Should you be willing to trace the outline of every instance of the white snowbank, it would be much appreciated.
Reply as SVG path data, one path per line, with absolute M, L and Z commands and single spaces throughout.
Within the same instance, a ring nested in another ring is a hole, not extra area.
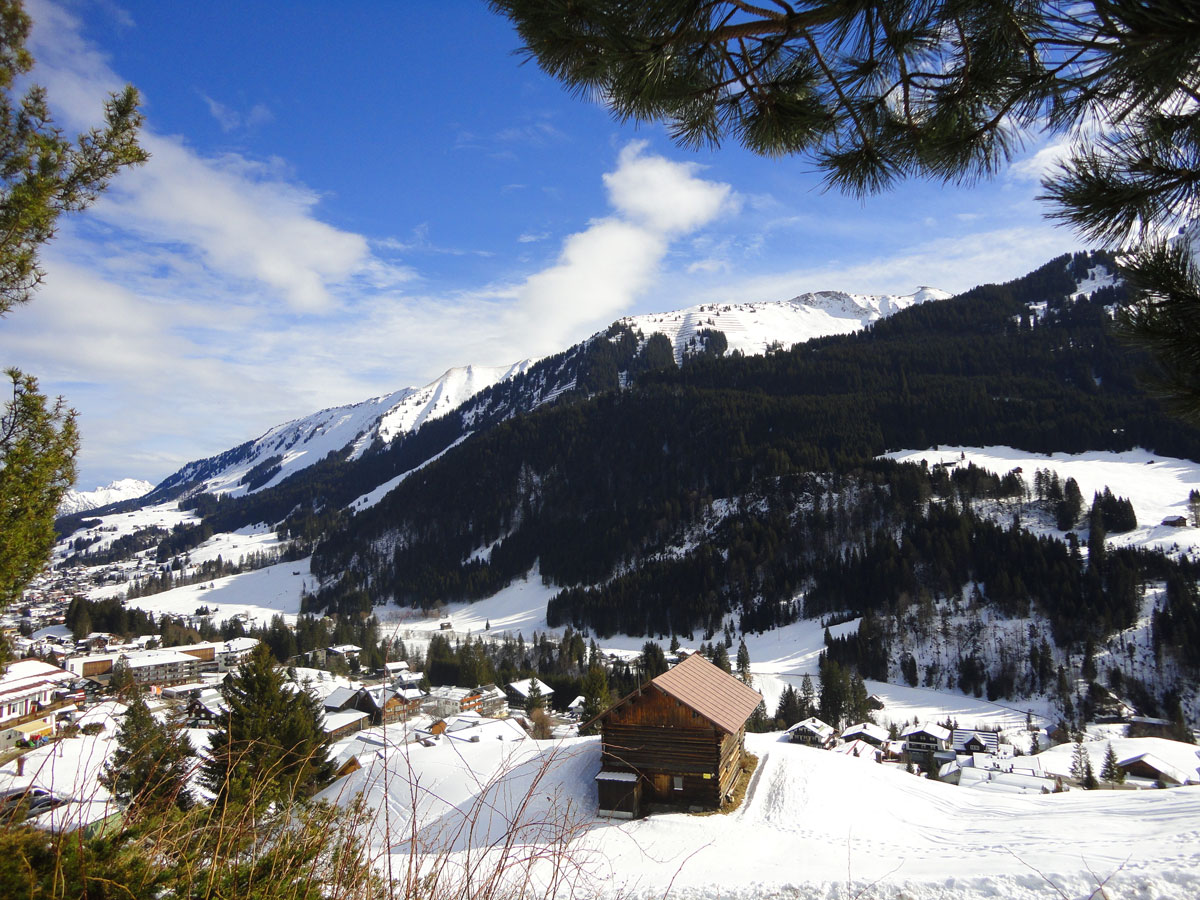
M 523 877 L 529 859 L 535 884 L 547 881 L 552 861 L 570 861 L 562 890 L 593 896 L 716 898 L 784 897 L 825 898 L 860 896 L 922 900 L 994 897 L 1042 899 L 1061 888 L 1066 896 L 1087 896 L 1106 878 L 1111 897 L 1191 898 L 1200 894 L 1200 788 L 1139 792 L 1072 792 L 1060 795 L 1022 796 L 964 790 L 909 775 L 894 767 L 873 765 L 780 741 L 778 735 L 750 735 L 746 745 L 761 759 L 744 804 L 730 815 L 662 814 L 631 822 L 596 819 L 594 777 L 600 766 L 597 738 L 519 745 L 416 748 L 376 761 L 330 788 L 323 796 L 345 802 L 361 791 L 368 807 L 370 840 L 393 872 L 404 871 L 411 852 L 434 854 L 456 875 L 468 867 L 481 879 L 506 834 L 514 834 L 513 877 Z

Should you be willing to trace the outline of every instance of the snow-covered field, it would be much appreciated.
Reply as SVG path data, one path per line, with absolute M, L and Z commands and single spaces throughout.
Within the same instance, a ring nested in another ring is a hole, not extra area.
M 1129 498 L 1137 516 L 1138 528 L 1128 533 L 1110 535 L 1107 540 L 1113 544 L 1194 553 L 1200 548 L 1200 528 L 1163 526 L 1164 518 L 1179 516 L 1188 518 L 1187 501 L 1189 492 L 1200 489 L 1200 462 L 1161 456 L 1139 449 L 1122 452 L 1092 451 L 1079 454 L 1037 454 L 1005 447 L 971 448 L 944 445 L 935 450 L 903 450 L 885 454 L 891 458 L 908 462 L 927 461 L 930 466 L 940 463 L 963 465 L 971 463 L 1002 476 L 1020 466 L 1022 476 L 1031 489 L 1036 469 L 1046 469 L 1057 473 L 1062 482 L 1073 477 L 1078 484 L 1086 507 L 1090 507 L 1094 495 L 1108 487 L 1115 495 Z M 1051 528 L 1048 533 L 1059 534 Z
M 370 839 L 379 864 L 405 872 L 412 851 L 435 855 L 446 877 L 460 877 L 466 869 L 481 883 L 493 865 L 510 865 L 514 876 L 524 877 L 524 860 L 534 859 L 534 884 L 546 884 L 554 863 L 562 864 L 560 891 L 599 897 L 761 898 L 1005 898 L 1087 897 L 1104 881 L 1108 897 L 1189 898 L 1200 895 L 1200 788 L 1137 792 L 1075 791 L 1059 795 L 999 795 L 931 782 L 896 769 L 782 742 L 777 735 L 750 735 L 746 745 L 760 760 L 744 804 L 729 815 L 659 814 L 629 823 L 595 818 L 594 774 L 600 769 L 598 738 L 562 742 L 418 747 L 376 761 L 331 787 L 323 796 L 345 802 L 361 791 L 367 801 Z M 409 827 L 415 809 L 418 828 Z
M 178 524 L 196 522 L 197 518 L 193 513 L 179 509 L 178 504 L 173 502 L 143 508 L 125 513 L 120 513 L 99 517 L 101 524 L 93 529 L 80 530 L 71 536 L 70 540 L 98 535 L 101 539 L 87 549 L 93 553 L 108 549 L 114 540 L 147 528 L 157 527 L 169 530 Z M 55 546 L 53 562 L 57 563 L 71 553 L 68 541 L 63 541 Z
M 240 616 L 265 626 L 275 614 L 281 614 L 287 623 L 294 624 L 300 609 L 301 594 L 304 587 L 312 583 L 307 559 L 294 562 L 281 563 L 256 570 L 197 584 L 189 585 L 129 601 L 129 605 L 160 615 L 191 616 L 201 607 L 207 606 L 217 621 Z

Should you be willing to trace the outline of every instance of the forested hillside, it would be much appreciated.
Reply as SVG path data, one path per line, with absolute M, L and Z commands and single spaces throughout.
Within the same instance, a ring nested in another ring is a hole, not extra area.
M 931 489 L 892 487 L 897 475 L 869 461 L 887 449 L 941 444 L 1005 444 L 1034 451 L 1145 448 L 1185 457 L 1200 454 L 1200 434 L 1168 418 L 1135 383 L 1135 372 L 1147 363 L 1111 338 L 1107 308 L 1124 300 L 1120 287 L 1101 288 L 1082 301 L 1069 296 L 1078 281 L 1102 259 L 1059 259 L 1015 283 L 978 288 L 957 299 L 907 310 L 858 335 L 817 341 L 762 357 L 709 357 L 645 373 L 633 389 L 600 391 L 585 402 L 561 403 L 504 423 L 471 439 L 410 478 L 377 505 L 339 523 L 321 541 L 313 564 L 316 575 L 337 581 L 320 598 L 332 608 L 388 600 L 419 604 L 483 596 L 539 563 L 543 577 L 562 585 L 592 585 L 650 561 L 700 526 L 716 500 L 742 502 L 757 493 L 789 511 L 802 499 L 842 493 L 828 479 L 862 479 L 881 484 L 880 498 L 860 514 L 870 521 L 920 509 L 911 502 Z M 709 538 L 704 552 L 727 555 L 730 545 Z M 719 578 L 727 587 L 738 578 L 726 567 Z M 704 616 L 693 611 L 689 628 Z
M 1096 503 L 1033 474 L 988 473 L 970 466 L 923 468 L 879 458 L 887 450 L 938 445 L 1004 445 L 1040 452 L 1141 448 L 1200 459 L 1200 433 L 1167 416 L 1135 379 L 1148 362 L 1112 338 L 1111 311 L 1127 299 L 1122 286 L 1102 277 L 1113 261 L 1100 253 L 1058 258 L 1016 282 L 979 287 L 955 299 L 912 307 L 855 335 L 821 339 L 756 358 L 726 352 L 719 333 L 708 334 L 677 367 L 669 340 L 615 325 L 608 333 L 482 392 L 464 407 L 358 459 L 337 453 L 270 488 L 238 498 L 197 495 L 186 501 L 203 521 L 171 532 L 177 553 L 213 534 L 265 521 L 293 541 L 292 558 L 310 552 L 321 587 L 305 601 L 308 611 L 354 614 L 388 602 L 419 606 L 486 597 L 533 570 L 561 589 L 548 606 L 548 621 L 599 634 L 712 636 L 734 622 L 743 630 L 768 630 L 804 616 L 867 613 L 886 624 L 858 644 L 829 651 L 869 675 L 890 674 L 889 626 L 909 610 L 968 595 L 998 615 L 1039 617 L 1057 646 L 1079 648 L 1136 622 L 1147 584 L 1173 584 L 1159 617 L 1161 644 L 1193 667 L 1192 637 L 1200 630 L 1192 566 L 1154 553 L 1104 549 L 1103 533 L 1128 528 L 1128 502 L 1110 495 Z M 1018 679 L 968 668 L 964 683 L 1009 692 Z M 1036 535 L 1022 527 L 1022 515 L 1056 523 L 1065 540 Z M 372 505 L 354 501 L 405 473 L 392 490 Z M 1044 672 L 1022 678 L 1020 689 L 1041 689 Z M 998 519 L 997 502 L 1014 512 Z

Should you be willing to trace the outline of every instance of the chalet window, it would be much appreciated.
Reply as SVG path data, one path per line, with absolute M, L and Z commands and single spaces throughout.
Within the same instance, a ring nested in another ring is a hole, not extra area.
M 678 791 L 683 791 L 683 778 L 680 776 L 673 776 L 673 790 Z

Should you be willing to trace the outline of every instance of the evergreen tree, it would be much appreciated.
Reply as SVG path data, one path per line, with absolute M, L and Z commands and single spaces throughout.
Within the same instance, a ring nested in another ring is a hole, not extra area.
M 607 670 L 601 665 L 597 664 L 590 666 L 582 681 L 581 688 L 584 701 L 582 712 L 584 722 L 590 721 L 604 711 L 613 703 L 608 682 Z
M 1081 674 L 1084 679 L 1089 682 L 1093 682 L 1097 674 L 1097 670 L 1095 660 L 1095 641 L 1089 638 L 1086 642 L 1085 647 L 1084 659 L 1081 665 Z
M 746 731 L 752 733 L 761 733 L 771 731 L 775 726 L 774 721 L 768 716 L 764 702 L 760 701 L 746 723 Z
M 737 655 L 737 672 L 740 679 L 747 684 L 751 684 L 751 672 L 750 674 L 751 661 L 749 652 L 743 638 L 739 644 Z
M 512 19 L 529 56 L 573 91 L 602 98 L 619 120 L 663 121 L 683 146 L 717 145 L 731 136 L 753 152 L 770 156 L 801 153 L 811 158 L 830 185 L 859 196 L 880 192 L 913 175 L 960 183 L 992 175 L 1006 163 L 1023 132 L 1037 129 L 1076 135 L 1071 154 L 1042 182 L 1053 216 L 1096 243 L 1137 247 L 1124 271 L 1143 298 L 1120 319 L 1126 331 L 1153 351 L 1162 365 L 1161 389 L 1184 415 L 1200 422 L 1200 334 L 1193 324 L 1200 315 L 1200 275 L 1184 242 L 1168 245 L 1157 237 L 1175 232 L 1200 205 L 1200 48 L 1193 4 L 1095 0 L 1074 3 L 970 4 L 840 0 L 796 7 L 725 0 L 701 3 L 690 0 L 598 0 L 570 4 L 539 0 L 488 0 L 493 8 Z
M 810 675 L 806 672 L 801 680 L 800 697 L 800 703 L 801 709 L 800 720 L 813 716 L 816 712 L 817 706 L 816 699 L 816 695 Z
M 535 677 L 531 677 L 525 704 L 525 712 L 532 715 L 537 710 L 544 710 L 546 699 L 540 687 L 539 680 Z
M 333 768 L 327 752 L 329 739 L 323 728 L 323 710 L 312 694 L 287 680 L 284 671 L 276 665 L 269 648 L 260 643 L 237 672 L 227 677 L 220 690 L 228 710 L 210 739 L 210 755 L 202 767 L 202 781 L 220 800 L 254 804 L 290 797 L 308 797 L 332 778 Z
M 643 681 L 649 681 L 668 670 L 665 655 L 660 645 L 654 641 L 645 641 L 639 661 L 640 672 Z
M 726 672 L 732 674 L 732 665 L 726 648 L 723 643 L 719 643 L 714 652 L 712 661 L 714 665 Z
M 789 684 L 781 694 L 775 713 L 775 719 L 780 727 L 786 728 L 808 717 L 802 705 L 801 695 Z
M 1072 530 L 1077 522 L 1083 509 L 1083 501 L 1082 494 L 1078 485 L 1074 478 L 1068 478 L 1065 484 L 1062 500 L 1057 504 L 1056 513 L 1057 520 L 1056 524 L 1059 530 L 1064 531 Z
M 193 761 L 193 749 L 187 736 L 179 729 L 157 722 L 142 698 L 137 696 L 130 704 L 116 736 L 117 746 L 106 765 L 100 781 L 114 796 L 129 803 L 140 812 L 160 811 L 172 805 L 184 810 L 190 806 L 192 799 L 186 784 Z
M 1091 773 L 1091 766 L 1090 755 L 1084 743 L 1082 732 L 1077 732 L 1075 736 L 1070 771 L 1071 777 L 1086 788 L 1089 774 Z
M 1189 494 L 1187 503 L 1192 525 L 1194 527 L 1200 527 L 1200 490 L 1192 489 Z
M 1100 774 L 1100 778 L 1111 785 L 1120 784 L 1124 782 L 1125 778 L 1125 773 L 1118 763 L 1117 757 L 1110 741 L 1106 746 L 1106 751 Z
M 823 653 L 820 660 L 819 676 L 821 685 L 818 717 L 835 728 L 842 728 L 844 718 L 848 715 L 849 691 L 849 682 L 845 670 L 834 660 L 826 658 Z
M 872 720 L 869 697 L 864 680 L 858 672 L 854 672 L 850 678 L 849 708 L 848 717 L 855 722 L 866 722 Z
M 107 687 L 107 691 L 116 696 L 120 697 L 137 692 L 137 687 L 131 670 L 124 659 L 118 659 L 114 664 Z
M 141 122 L 136 91 L 129 86 L 105 104 L 105 125 L 70 141 L 52 121 L 44 88 L 29 85 L 22 96 L 14 93 L 34 65 L 26 44 L 32 23 L 19 0 L 1 0 L 0 5 L 0 316 L 31 299 L 43 277 L 38 252 L 54 235 L 59 215 L 87 208 L 120 168 L 146 160 L 135 138 Z M 79 444 L 74 411 L 40 393 L 36 379 L 15 369 L 5 370 L 13 389 L 0 414 L 0 608 L 14 600 L 47 560 L 54 540 L 53 524 L 59 502 L 76 477 L 74 460 Z

